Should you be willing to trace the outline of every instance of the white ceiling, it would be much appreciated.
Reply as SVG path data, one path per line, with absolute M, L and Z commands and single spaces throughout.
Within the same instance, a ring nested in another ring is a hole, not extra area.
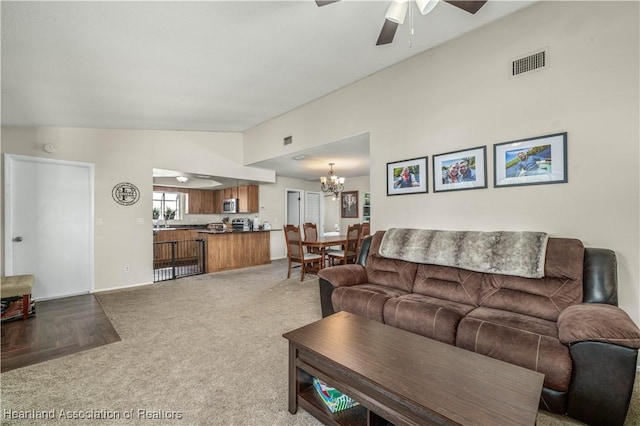
M 410 17 L 399 27 L 392 45 L 375 46 L 389 1 L 343 1 L 322 7 L 310 0 L 294 1 L 154 1 L 130 2 L 1 1 L 2 70 L 2 125 L 215 131 L 242 131 L 343 87 L 396 63 L 529 5 L 531 1 L 489 1 L 475 16 L 449 4 L 441 3 L 429 15 L 423 16 L 414 8 L 414 34 L 410 41 Z M 275 158 L 270 164 L 279 174 L 305 178 L 303 161 L 299 162 L 299 172 L 283 171 Z M 315 150 L 308 155 L 324 158 L 323 150 Z M 362 148 L 362 138 L 356 138 L 354 146 Z

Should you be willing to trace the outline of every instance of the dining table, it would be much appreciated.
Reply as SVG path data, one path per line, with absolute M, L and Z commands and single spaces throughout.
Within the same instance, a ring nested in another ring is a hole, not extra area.
M 338 235 L 336 236 L 319 236 L 315 241 L 307 240 L 302 240 L 302 245 L 308 247 L 318 248 L 322 257 L 320 268 L 322 269 L 325 267 L 327 248 L 334 246 L 342 246 L 346 245 L 347 241 L 347 235 Z

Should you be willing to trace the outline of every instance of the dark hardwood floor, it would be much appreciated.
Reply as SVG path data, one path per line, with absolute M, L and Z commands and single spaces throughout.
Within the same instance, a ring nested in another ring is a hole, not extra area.
M 89 294 L 58 299 L 36 302 L 36 315 L 26 320 L 18 320 L 2 323 L 0 327 L 1 339 L 1 362 L 0 371 L 4 372 L 75 353 L 119 341 L 119 337 L 100 305 L 93 295 Z

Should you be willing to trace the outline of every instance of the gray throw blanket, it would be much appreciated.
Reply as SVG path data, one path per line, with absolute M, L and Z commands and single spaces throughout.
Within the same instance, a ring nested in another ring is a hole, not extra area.
M 548 234 L 540 232 L 492 232 L 470 231 L 449 231 L 418 229 L 392 228 L 384 234 L 379 251 L 380 256 L 417 263 L 456 267 L 473 271 L 531 278 L 540 278 L 544 276 L 544 266 Z

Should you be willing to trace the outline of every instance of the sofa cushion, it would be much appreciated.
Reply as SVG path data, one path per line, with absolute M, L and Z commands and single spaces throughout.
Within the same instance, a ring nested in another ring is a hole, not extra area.
M 403 290 L 411 293 L 418 264 L 381 257 L 378 252 L 384 231 L 378 231 L 372 237 L 371 244 L 366 262 L 366 270 L 368 282 L 371 283 Z
M 455 302 L 417 294 L 413 293 L 390 299 L 385 303 L 383 313 L 385 323 L 405 330 L 449 344 L 455 345 L 457 328 L 462 317 L 476 307 Z
M 483 273 L 474 272 L 452 267 L 432 265 L 419 265 L 417 270 L 413 288 L 413 293 L 435 297 L 435 298 L 448 300 L 459 303 L 477 306 L 481 292 L 481 288 L 484 277 Z
M 552 321 L 556 321 L 560 313 L 567 307 L 582 302 L 582 277 L 584 250 L 582 243 L 578 240 L 572 239 L 550 238 L 547 245 L 547 254 L 545 266 L 545 277 L 538 279 L 533 279 L 493 274 L 485 274 L 485 280 L 479 300 L 481 306 L 514 312 Z
M 456 346 L 527 368 L 545 374 L 544 386 L 557 391 L 567 391 L 570 383 L 572 370 L 572 361 L 568 347 L 560 342 L 557 335 L 557 327 L 555 322 L 511 312 L 481 307 L 472 311 L 460 321 L 457 334 Z
M 391 298 L 407 294 L 405 291 L 398 289 L 381 285 L 373 284 L 359 284 L 361 285 L 337 287 L 333 292 L 331 298 L 333 307 L 335 312 L 345 311 L 371 319 L 376 321 L 383 322 L 383 308 L 385 303 Z
M 584 245 L 580 240 L 567 238 L 559 238 L 555 237 L 548 240 L 545 262 L 545 277 L 565 278 L 582 283 L 584 264 Z

